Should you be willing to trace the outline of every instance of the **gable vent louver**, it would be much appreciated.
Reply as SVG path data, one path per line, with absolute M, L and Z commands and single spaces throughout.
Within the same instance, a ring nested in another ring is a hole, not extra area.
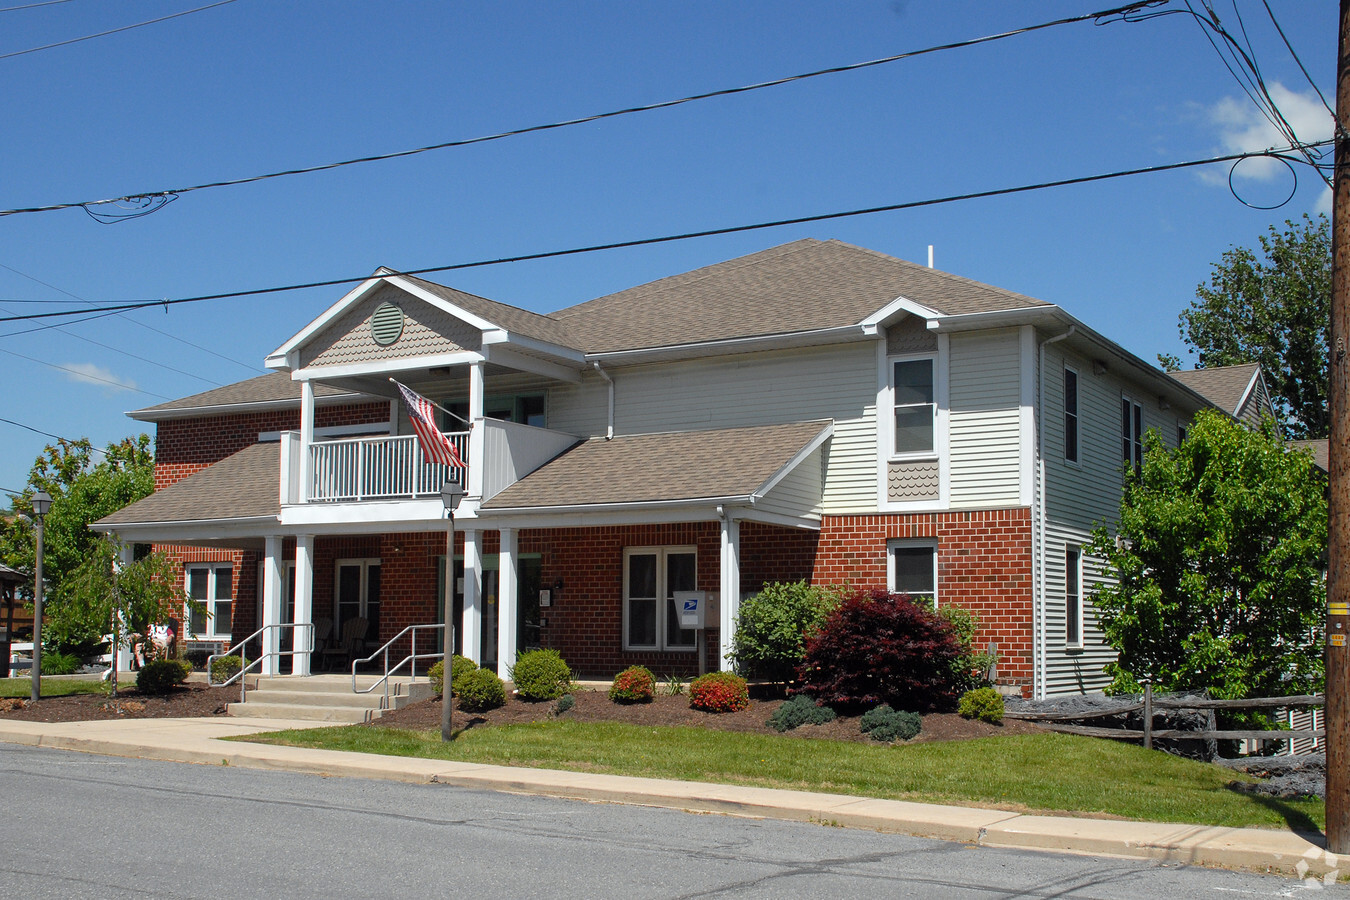
M 370 325 L 372 336 L 377 345 L 388 346 L 396 342 L 400 338 L 404 328 L 405 317 L 402 308 L 392 303 L 387 302 L 380 305 L 371 316 Z

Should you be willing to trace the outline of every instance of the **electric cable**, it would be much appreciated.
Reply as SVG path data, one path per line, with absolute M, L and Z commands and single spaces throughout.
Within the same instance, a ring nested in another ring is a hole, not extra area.
M 544 124 L 524 127 L 478 137 L 448 141 L 411 149 L 233 179 L 209 182 L 180 188 L 162 189 L 129 194 L 110 199 L 82 201 L 0 210 L 0 216 L 4 216 L 82 208 L 97 219 L 101 215 L 108 221 L 140 217 L 156 211 L 178 196 L 189 192 L 247 184 L 272 179 L 319 172 L 354 165 L 400 158 L 433 151 L 479 144 L 527 134 L 563 128 L 633 114 L 669 108 L 698 101 L 750 92 L 818 77 L 848 72 L 883 65 L 932 53 L 974 46 L 1062 25 L 1095 20 L 1100 26 L 1115 21 L 1142 21 L 1141 11 L 1165 4 L 1168 0 L 1139 0 L 1123 6 L 1023 27 L 1000 33 L 929 47 L 872 60 L 827 68 L 738 87 L 721 89 L 658 102 Z M 119 204 L 129 209 L 125 215 L 90 209 Z
M 393 275 L 420 275 L 571 256 L 602 251 L 660 244 L 705 237 L 716 236 L 940 205 L 948 203 L 1010 195 L 1051 188 L 1091 183 L 1138 175 L 1172 171 L 1256 157 L 1283 159 L 1302 148 L 1291 146 L 1229 154 L 1201 159 L 1121 170 L 1036 183 L 856 209 L 796 217 L 563 249 L 398 271 Z M 103 313 L 220 300 L 358 283 L 371 279 L 370 274 L 263 288 L 241 290 L 170 299 L 140 301 L 96 307 L 88 310 L 68 310 L 0 317 L 0 322 L 28 321 L 94 313 Z M 1310 145 L 1314 147 L 1330 144 L 1329 140 Z
M 100 382 L 117 388 L 160 398 L 167 401 L 173 399 L 164 395 L 142 389 L 125 383 L 80 371 L 69 367 L 56 364 L 22 354 L 6 348 L 0 348 L 0 352 L 44 366 L 73 375 L 79 379 Z
M 1335 120 L 1336 114 L 1319 87 L 1309 74 L 1304 64 L 1280 25 L 1267 0 L 1262 0 L 1263 4 L 1274 27 L 1305 78 L 1318 96 L 1324 107 Z
M 61 41 L 37 47 L 0 54 L 0 60 L 69 45 L 142 27 L 200 12 L 235 2 L 237 0 L 218 0 L 211 4 L 137 23 L 112 29 L 98 33 Z
M 35 2 L 22 5 L 0 8 L 0 13 L 7 12 L 24 10 L 70 2 L 72 0 L 42 0 L 42 2 Z

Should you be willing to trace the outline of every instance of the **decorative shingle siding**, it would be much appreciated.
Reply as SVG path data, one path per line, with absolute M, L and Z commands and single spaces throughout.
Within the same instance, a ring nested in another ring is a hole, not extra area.
M 409 295 L 392 285 L 375 292 L 307 343 L 301 351 L 301 365 L 305 367 L 335 365 L 395 359 L 465 350 L 481 350 L 481 332 L 462 320 Z M 370 319 L 374 310 L 387 301 L 402 308 L 405 318 L 402 334 L 396 342 L 387 346 L 378 345 L 371 334 Z
M 888 498 L 892 501 L 916 501 L 921 500 L 936 501 L 940 495 L 939 461 L 935 460 L 925 461 L 893 461 L 888 463 Z
M 909 316 L 886 328 L 887 353 L 892 355 L 909 353 L 936 352 L 938 348 L 937 334 L 927 330 L 925 320 L 913 316 Z

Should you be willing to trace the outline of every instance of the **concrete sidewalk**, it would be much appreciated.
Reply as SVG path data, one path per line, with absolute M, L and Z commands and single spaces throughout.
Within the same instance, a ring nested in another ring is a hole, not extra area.
M 1286 874 L 1332 882 L 1340 875 L 1341 862 L 1316 841 L 1285 831 L 1227 828 L 1019 814 L 1005 811 L 762 788 L 499 766 L 223 741 L 223 737 L 314 726 L 313 722 L 221 718 L 201 719 L 135 719 L 51 724 L 0 720 L 0 742 L 138 758 L 460 786 L 599 802 L 612 802 L 733 815 L 802 821 L 957 841 L 984 846 L 1105 855 Z

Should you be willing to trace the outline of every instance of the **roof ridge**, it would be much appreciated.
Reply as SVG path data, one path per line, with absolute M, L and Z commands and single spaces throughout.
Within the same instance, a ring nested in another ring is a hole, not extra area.
M 995 292 L 1008 297 L 1030 301 L 1035 305 L 1045 305 L 1052 306 L 1056 304 L 1023 293 L 962 276 L 933 267 L 926 266 L 870 248 L 835 239 L 829 239 L 823 243 L 835 244 L 868 254 L 890 262 L 898 263 L 929 275 Z

